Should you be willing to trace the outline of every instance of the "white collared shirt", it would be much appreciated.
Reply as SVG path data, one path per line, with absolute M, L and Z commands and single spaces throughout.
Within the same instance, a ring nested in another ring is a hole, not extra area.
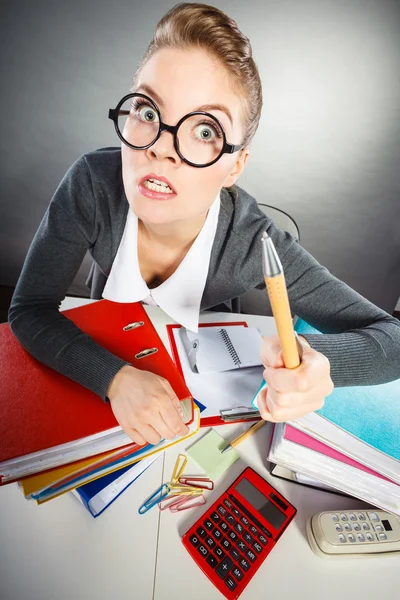
M 220 207 L 220 195 L 219 193 L 209 210 L 203 227 L 176 271 L 166 280 L 154 289 L 149 289 L 141 274 L 138 259 L 138 219 L 133 210 L 129 208 L 124 231 L 121 241 L 103 292 L 103 298 L 117 302 L 127 303 L 142 301 L 149 304 L 157 305 L 173 319 L 188 329 L 197 333 L 201 301 L 207 277 L 212 247 L 217 227 Z

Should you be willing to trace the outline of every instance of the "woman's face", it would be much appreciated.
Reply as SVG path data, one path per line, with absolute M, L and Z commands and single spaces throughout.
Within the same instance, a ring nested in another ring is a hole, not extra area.
M 223 155 L 215 164 L 204 168 L 193 167 L 184 162 L 175 151 L 172 134 L 164 131 L 152 146 L 144 150 L 134 150 L 122 143 L 122 172 L 126 196 L 133 211 L 144 223 L 163 225 L 193 219 L 205 213 L 212 204 L 221 188 L 231 186 L 240 174 L 247 159 L 248 150 Z M 217 117 L 225 131 L 227 142 L 240 145 L 244 137 L 243 114 L 243 102 L 231 89 L 229 78 L 225 70 L 202 50 L 188 50 L 162 49 L 152 56 L 141 70 L 135 91 L 146 94 L 158 105 L 163 123 L 175 126 L 182 117 L 204 105 L 216 104 L 224 105 L 232 119 L 221 109 L 206 109 L 207 112 Z M 176 193 L 161 199 L 147 197 L 143 192 L 142 179 L 150 174 L 167 178 Z

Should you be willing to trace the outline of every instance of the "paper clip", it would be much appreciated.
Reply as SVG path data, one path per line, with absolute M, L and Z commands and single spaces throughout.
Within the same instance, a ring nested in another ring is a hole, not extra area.
M 188 494 L 192 495 L 199 494 L 203 493 L 203 492 L 205 488 L 195 487 L 194 487 L 187 485 L 180 485 L 182 486 L 168 484 L 170 485 L 171 492 L 175 495 L 182 494 Z
M 161 511 L 165 510 L 178 503 L 182 501 L 182 498 L 190 497 L 189 495 L 185 495 L 178 493 L 180 494 L 172 494 L 168 495 L 168 497 L 158 503 L 159 510 Z
M 170 507 L 170 512 L 174 513 L 178 512 L 199 506 L 204 505 L 206 502 L 204 495 L 199 496 L 194 496 L 187 498 L 183 497 L 181 500 Z
M 188 476 L 183 477 L 179 477 L 177 481 L 183 485 L 191 486 L 199 489 L 214 490 L 214 482 L 207 477 L 200 477 L 194 476 L 192 477 Z
M 146 357 L 155 353 L 158 351 L 158 348 L 157 348 L 153 347 L 155 348 L 146 349 L 142 351 L 135 355 L 136 360 L 137 359 L 140 359 Z
M 151 497 L 150 497 L 142 504 L 138 510 L 139 514 L 143 514 L 146 512 L 156 504 L 157 504 L 169 495 L 170 489 L 168 484 L 162 484 Z
M 181 476 L 187 463 L 187 458 L 184 454 L 179 454 L 175 464 L 171 480 L 171 486 L 175 485 Z
M 143 321 L 139 321 L 137 322 L 133 322 L 123 327 L 123 331 L 131 331 L 129 330 L 135 329 L 144 325 L 144 323 Z

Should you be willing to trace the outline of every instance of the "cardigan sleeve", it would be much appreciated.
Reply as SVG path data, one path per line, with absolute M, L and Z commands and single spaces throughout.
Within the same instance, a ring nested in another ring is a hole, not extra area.
M 91 390 L 105 400 L 109 384 L 117 372 L 127 363 L 98 344 L 62 314 L 58 309 L 81 264 L 86 251 L 95 243 L 97 233 L 96 212 L 96 202 L 89 167 L 83 155 L 69 169 L 56 190 L 31 244 L 15 289 L 9 312 L 9 322 L 12 332 L 27 351 L 40 361 Z

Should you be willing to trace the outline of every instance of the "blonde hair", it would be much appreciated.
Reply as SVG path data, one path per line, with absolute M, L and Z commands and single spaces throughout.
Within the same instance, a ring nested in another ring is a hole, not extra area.
M 219 61 L 229 75 L 233 84 L 245 101 L 244 119 L 245 133 L 242 143 L 244 147 L 248 147 L 257 130 L 261 114 L 262 104 L 262 87 L 258 69 L 252 57 L 252 48 L 249 40 L 239 29 L 235 21 L 217 8 L 209 5 L 197 3 L 179 3 L 168 11 L 157 24 L 153 38 L 133 78 L 132 90 L 136 89 L 136 83 L 141 70 L 148 60 L 159 50 L 165 48 L 183 49 L 202 48 Z

